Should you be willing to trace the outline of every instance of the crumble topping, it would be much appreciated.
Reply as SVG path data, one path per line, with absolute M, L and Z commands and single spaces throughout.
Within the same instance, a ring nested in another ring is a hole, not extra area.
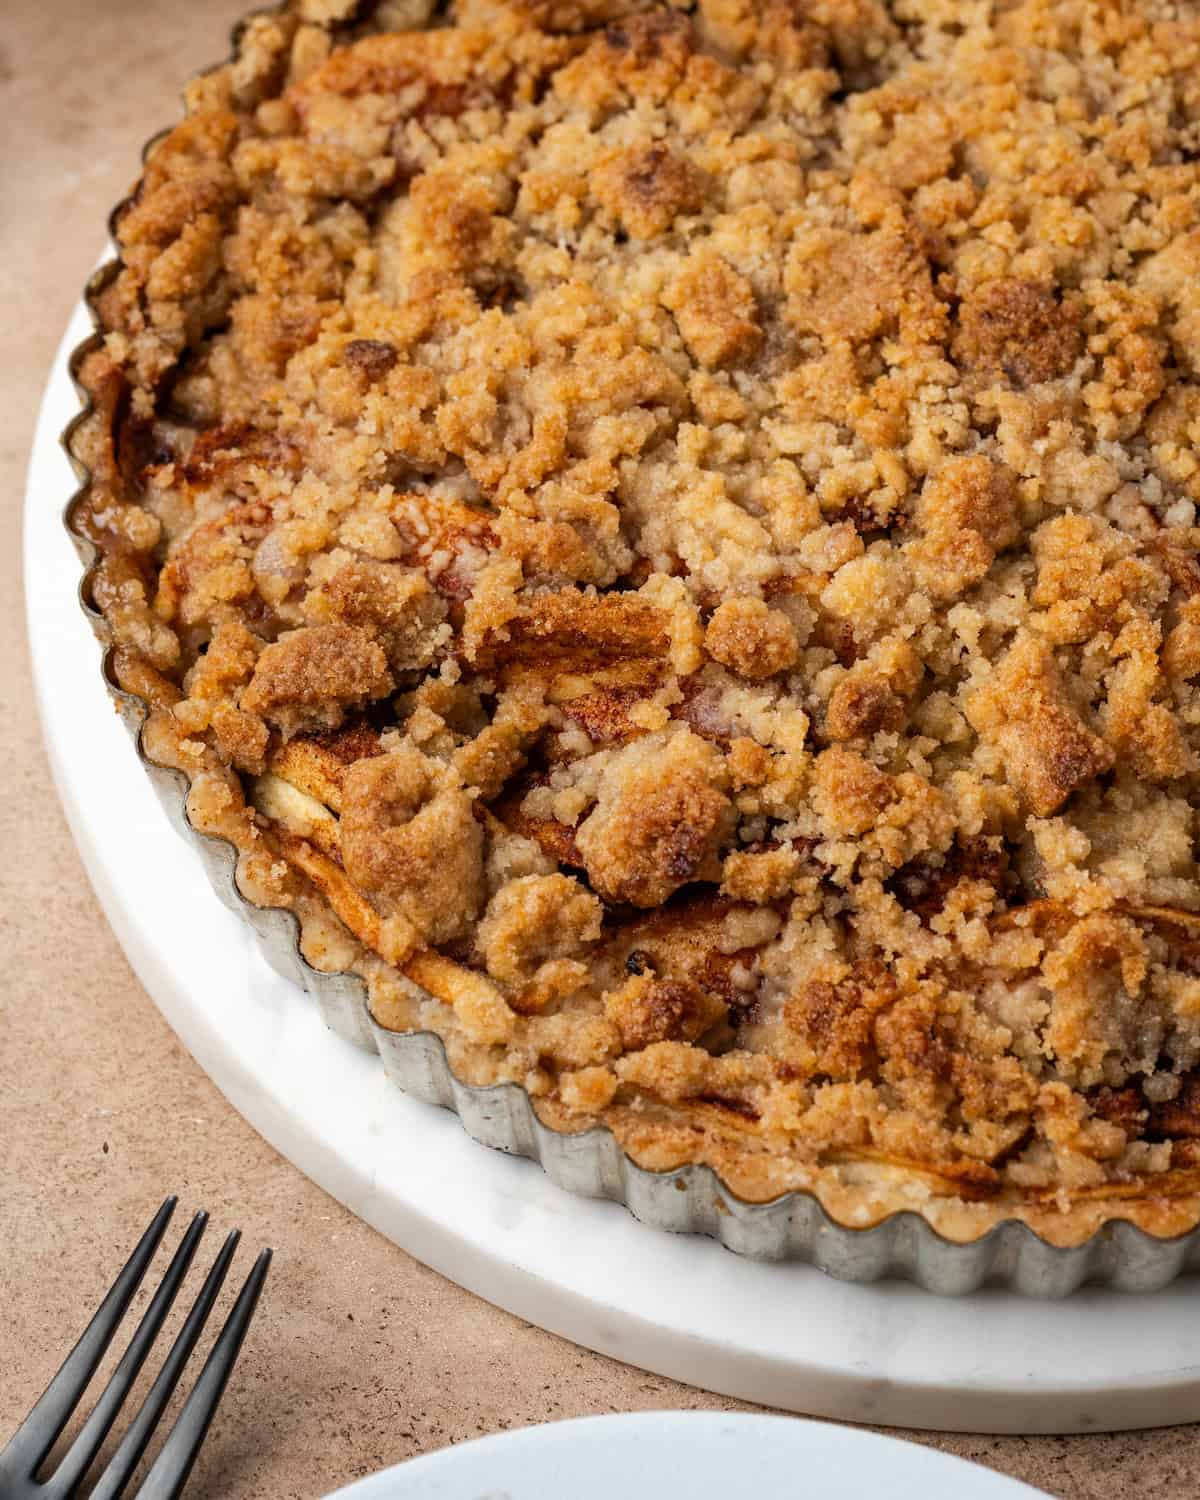
M 338 729 L 347 711 L 388 694 L 394 685 L 383 649 L 371 633 L 342 622 L 288 631 L 262 650 L 250 680 L 239 699 L 241 711 L 265 720 L 288 738 L 302 730 L 316 731 Z
M 473 801 L 451 768 L 404 742 L 395 749 L 354 762 L 343 778 L 339 845 L 347 876 L 386 915 L 404 915 L 422 938 L 434 944 L 461 935 L 478 914 L 483 898 L 483 831 L 474 816 Z
M 247 895 L 298 912 L 308 961 L 363 974 L 382 1025 L 438 1030 L 461 1077 L 519 1082 L 558 1129 L 604 1121 L 646 1166 L 705 1160 L 751 1199 L 808 1186 L 846 1223 L 909 1206 L 963 1237 L 1013 1213 L 1068 1239 L 1116 1210 L 1164 1231 L 1200 1217 L 1200 762 L 1200 91 L 1200 21 L 1171 0 L 1016 0 L 1003 6 L 927 0 L 462 0 L 447 14 L 430 0 L 296 0 L 246 26 L 235 61 L 193 83 L 186 119 L 156 145 L 117 226 L 121 263 L 97 301 L 105 338 L 82 369 L 96 411 L 76 441 L 94 476 L 76 520 L 102 552 L 91 590 L 113 636 L 116 679 L 151 705 L 145 751 L 190 776 L 192 823 L 235 841 Z

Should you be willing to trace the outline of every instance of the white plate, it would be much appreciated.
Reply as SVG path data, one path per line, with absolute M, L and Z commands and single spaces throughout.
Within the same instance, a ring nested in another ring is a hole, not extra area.
M 520 1317 L 632 1364 L 728 1394 L 815 1415 L 946 1430 L 1049 1433 L 1164 1425 L 1200 1419 L 1200 1357 L 1195 1335 L 1200 1279 L 1186 1279 L 1151 1297 L 1094 1290 L 1051 1305 L 991 1291 L 958 1301 L 936 1298 L 904 1283 L 848 1286 L 804 1266 L 753 1264 L 698 1236 L 669 1236 L 640 1226 L 621 1206 L 564 1195 L 532 1163 L 488 1151 L 469 1139 L 453 1116 L 404 1096 L 385 1082 L 379 1062 L 326 1032 L 308 1001 L 261 960 L 248 929 L 214 899 L 198 861 L 169 828 L 102 687 L 97 646 L 75 602 L 80 568 L 59 516 L 74 481 L 56 440 L 77 406 L 62 354 L 88 332 L 82 308 L 68 330 L 43 403 L 29 475 L 26 522 L 26 582 L 35 680 L 50 757 L 65 809 L 98 896 L 141 981 L 185 1044 L 234 1105 L 281 1152 L 338 1199 L 422 1261 Z
M 920 1446 L 853 1429 L 781 1417 L 714 1413 L 649 1412 L 552 1423 L 479 1439 L 392 1467 L 338 1491 L 330 1500 L 678 1500 L 733 1500 L 750 1492 L 761 1500 L 859 1500 L 876 1494 L 889 1500 L 1035 1500 L 1042 1493 L 987 1469 Z

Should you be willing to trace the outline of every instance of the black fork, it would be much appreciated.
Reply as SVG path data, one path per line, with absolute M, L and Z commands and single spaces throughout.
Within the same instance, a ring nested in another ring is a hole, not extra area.
M 79 1402 L 144 1277 L 178 1202 L 173 1195 L 163 1203 L 83 1334 L 40 1399 L 0 1455 L 0 1500 L 67 1500 L 79 1486 L 104 1441 L 156 1339 L 186 1275 L 207 1224 L 207 1213 L 195 1215 L 113 1374 L 73 1442 L 51 1475 L 41 1482 L 34 1478 Z M 259 1255 L 169 1435 L 137 1491 L 139 1500 L 173 1500 L 184 1486 L 238 1356 L 273 1255 L 266 1248 Z M 92 1490 L 90 1500 L 119 1500 L 136 1468 L 174 1390 L 218 1296 L 241 1234 L 235 1230 L 227 1236 L 181 1329 L 147 1395 Z

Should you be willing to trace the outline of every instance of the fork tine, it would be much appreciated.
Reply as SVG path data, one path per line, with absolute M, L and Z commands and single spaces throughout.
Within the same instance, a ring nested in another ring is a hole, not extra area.
M 78 1402 L 108 1346 L 148 1268 L 176 1206 L 177 1198 L 172 1195 L 164 1201 L 85 1331 L 2 1454 L 5 1468 L 31 1477 L 49 1453 Z
M 186 1482 L 237 1359 L 254 1312 L 272 1259 L 272 1250 L 264 1249 L 259 1255 L 207 1359 L 200 1375 L 171 1431 L 138 1492 L 138 1500 L 176 1500 Z
M 92 1491 L 91 1500 L 117 1500 L 127 1484 L 137 1465 L 201 1333 L 225 1278 L 241 1235 L 236 1229 L 227 1236 L 174 1344 L 169 1352 L 144 1401 Z
M 111 1378 L 72 1445 L 48 1483 L 48 1500 L 65 1500 L 83 1477 L 103 1442 L 156 1339 L 190 1266 L 208 1221 L 208 1214 L 202 1211 L 195 1215 L 136 1331 Z

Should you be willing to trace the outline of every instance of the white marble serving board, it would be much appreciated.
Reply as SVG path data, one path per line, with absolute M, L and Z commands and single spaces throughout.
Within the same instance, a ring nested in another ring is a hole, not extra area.
M 25 575 L 36 686 L 51 761 L 68 818 L 98 897 L 144 986 L 196 1059 L 249 1122 L 305 1173 L 397 1244 L 466 1288 L 540 1326 L 623 1361 L 717 1391 L 818 1416 L 946 1430 L 1043 1433 L 1165 1425 L 1200 1419 L 1200 1277 L 1143 1298 L 1094 1289 L 1052 1304 L 994 1290 L 958 1300 L 940 1299 L 905 1283 L 854 1285 L 835 1282 L 805 1265 L 751 1264 L 703 1237 L 667 1235 L 641 1226 L 619 1205 L 573 1198 L 554 1187 L 535 1164 L 489 1151 L 468 1139 L 453 1115 L 408 1098 L 384 1081 L 379 1062 L 326 1031 L 308 1000 L 265 965 L 246 926 L 218 904 L 195 857 L 169 827 L 102 687 L 97 646 L 75 600 L 80 568 L 59 516 L 75 484 L 57 438 L 77 406 L 64 355 L 88 330 L 80 307 L 67 332 L 44 399 L 28 480 Z

